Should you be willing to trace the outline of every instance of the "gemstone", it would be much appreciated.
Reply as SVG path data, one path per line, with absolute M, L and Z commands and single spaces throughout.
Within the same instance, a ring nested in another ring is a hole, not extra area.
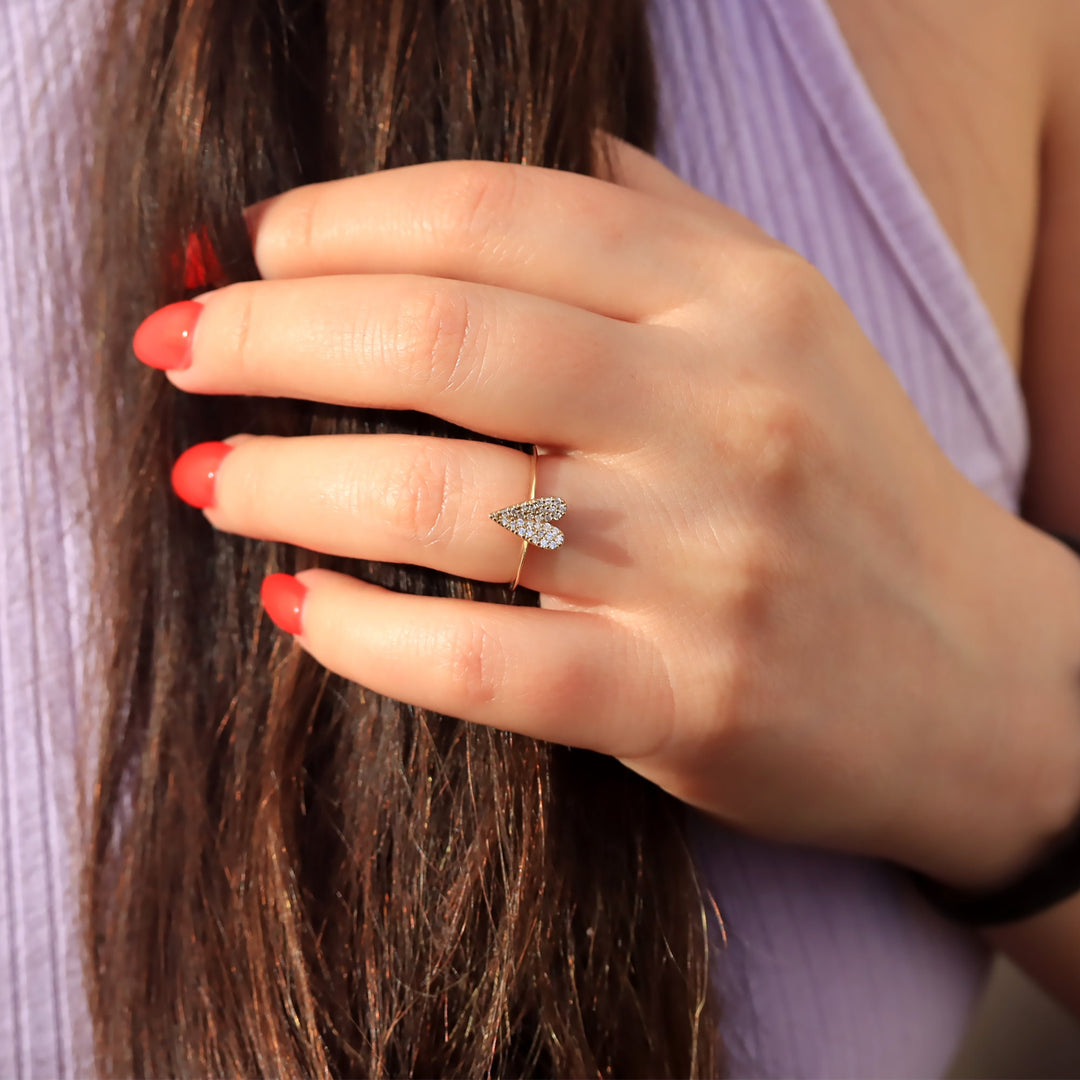
M 527 542 L 544 549 L 553 550 L 561 546 L 565 538 L 563 532 L 549 523 L 560 519 L 566 513 L 567 505 L 560 497 L 542 497 L 496 511 L 489 514 L 492 520 Z

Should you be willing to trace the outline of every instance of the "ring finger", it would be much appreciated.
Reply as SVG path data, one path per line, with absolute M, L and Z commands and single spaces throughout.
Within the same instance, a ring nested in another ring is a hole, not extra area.
M 184 453 L 174 466 L 173 481 L 179 495 L 203 510 L 215 528 L 256 538 L 278 541 L 330 554 L 375 561 L 419 565 L 474 580 L 510 582 L 515 577 L 523 541 L 490 519 L 490 513 L 529 498 L 532 462 L 527 454 L 491 443 L 393 434 L 361 434 L 286 438 L 238 436 L 226 443 L 201 444 Z M 568 542 L 554 552 L 529 546 L 519 584 L 540 592 L 580 602 L 609 602 L 617 597 L 628 559 L 621 545 L 616 559 L 604 538 L 605 502 L 626 511 L 628 495 L 612 490 L 625 484 L 625 477 L 607 464 L 560 455 L 541 455 L 537 468 L 537 496 L 558 495 L 570 508 L 557 527 L 565 530 Z M 574 513 L 580 507 L 589 507 L 586 515 Z

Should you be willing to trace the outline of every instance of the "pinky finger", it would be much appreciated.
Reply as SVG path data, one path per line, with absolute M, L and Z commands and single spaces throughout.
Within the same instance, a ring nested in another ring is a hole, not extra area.
M 327 668 L 380 694 L 451 716 L 546 740 L 631 758 L 647 755 L 661 736 L 661 703 L 648 700 L 646 671 L 635 636 L 601 614 L 502 605 L 398 593 L 321 568 L 266 579 L 262 600 L 270 617 Z

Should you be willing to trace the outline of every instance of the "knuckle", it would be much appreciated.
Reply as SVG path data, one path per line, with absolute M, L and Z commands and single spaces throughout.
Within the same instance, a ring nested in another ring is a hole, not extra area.
M 738 460 L 744 464 L 747 483 L 759 504 L 787 506 L 808 488 L 810 473 L 821 438 L 809 409 L 792 394 L 772 387 L 742 387 L 727 435 L 734 443 Z
M 718 659 L 713 674 L 713 697 L 707 730 L 709 743 L 713 751 L 728 755 L 736 753 L 741 745 L 745 745 L 756 719 L 760 715 L 759 696 L 760 671 L 755 667 L 755 657 L 740 647 L 731 647 L 725 656 Z
M 502 163 L 470 161 L 447 164 L 447 182 L 444 189 L 445 194 L 440 211 L 441 222 L 455 240 L 469 246 L 485 249 L 506 233 L 505 224 L 513 215 L 518 181 L 518 170 Z
M 725 615 L 725 624 L 730 628 L 732 641 L 736 644 L 736 650 L 744 659 L 759 654 L 769 636 L 786 582 L 786 561 L 775 533 L 765 529 L 745 530 L 732 547 L 726 560 L 727 572 L 722 604 Z
M 785 396 L 770 401 L 757 418 L 755 464 L 760 483 L 769 497 L 789 496 L 797 492 L 805 478 L 806 448 L 809 423 L 803 408 Z
M 436 643 L 436 652 L 441 655 L 441 666 L 454 687 L 456 698 L 462 702 L 466 713 L 489 704 L 497 697 L 503 684 L 505 671 L 505 655 L 497 635 L 493 634 L 480 621 L 470 621 L 463 626 L 441 630 Z
M 678 679 L 680 685 L 693 687 L 693 707 L 684 711 L 689 715 L 702 717 L 701 736 L 731 744 L 762 721 L 769 713 L 768 692 L 777 684 L 777 652 L 784 630 L 785 611 L 789 611 L 789 571 L 785 555 L 774 537 L 763 531 L 729 543 L 721 571 L 716 576 L 708 645 L 692 653 L 692 663 L 683 670 L 693 673 L 692 680 Z
M 455 493 L 461 489 L 450 474 L 452 469 L 449 456 L 427 447 L 410 452 L 391 472 L 380 489 L 384 519 L 392 533 L 409 543 L 430 546 L 442 543 L 452 534 L 455 524 Z
M 722 615 L 723 632 L 720 638 L 721 644 L 710 659 L 712 670 L 709 681 L 714 689 L 711 710 L 717 735 L 729 745 L 765 714 L 763 695 L 769 684 L 773 646 L 782 616 L 786 577 L 783 561 L 771 537 L 761 536 L 741 544 L 741 550 L 731 556 L 728 573 L 720 594 L 718 610 Z
M 472 337 L 470 308 L 464 292 L 447 288 L 439 288 L 403 298 L 394 317 L 391 339 L 383 357 L 388 366 L 413 389 L 437 392 L 454 391 L 469 379 L 467 357 Z
M 714 753 L 724 754 L 735 751 L 754 714 L 753 703 L 757 694 L 758 671 L 755 666 L 755 655 L 732 627 L 718 625 L 718 633 L 676 661 L 672 684 L 678 688 L 669 705 L 670 718 L 656 728 L 656 743 L 646 748 L 649 759 L 688 760 L 716 760 Z M 726 612 L 718 608 L 718 617 L 723 618 Z
M 789 248 L 771 247 L 758 247 L 747 257 L 744 278 L 744 299 L 748 309 L 765 335 L 780 344 L 794 346 L 812 339 L 820 327 L 830 290 L 825 278 L 809 261 Z

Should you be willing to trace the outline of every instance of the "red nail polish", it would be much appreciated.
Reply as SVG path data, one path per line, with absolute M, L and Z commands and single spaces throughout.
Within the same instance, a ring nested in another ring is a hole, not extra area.
M 301 616 L 304 599 L 308 590 L 296 577 L 285 573 L 276 573 L 267 577 L 261 587 L 261 601 L 265 610 L 273 622 L 282 630 L 294 636 L 302 632 L 302 621 Z
M 172 485 L 176 494 L 187 503 L 200 509 L 214 506 L 214 491 L 217 472 L 223 459 L 234 447 L 223 442 L 205 442 L 191 447 L 178 458 L 173 467 L 171 477 Z
M 188 367 L 191 362 L 191 344 L 196 323 L 204 305 L 193 301 L 181 301 L 159 309 L 145 319 L 136 331 L 133 340 L 133 350 L 138 359 L 149 366 L 162 370 L 180 370 Z
M 219 261 L 210 243 L 206 229 L 194 232 L 189 237 L 185 253 L 184 272 L 184 285 L 187 290 L 205 289 L 209 284 L 218 284 L 225 278 Z

